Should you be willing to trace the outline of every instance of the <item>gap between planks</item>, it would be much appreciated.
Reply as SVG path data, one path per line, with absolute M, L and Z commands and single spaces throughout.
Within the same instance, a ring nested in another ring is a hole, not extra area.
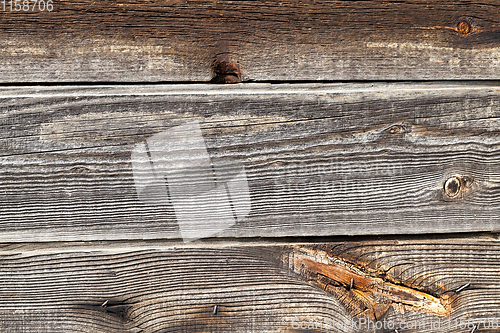
M 124 240 L 86 241 L 36 242 L 0 243 L 0 255 L 20 254 L 28 256 L 42 254 L 96 251 L 108 253 L 118 253 L 145 250 L 169 250 L 186 248 L 199 249 L 212 249 L 238 247 L 249 247 L 264 246 L 275 247 L 288 245 L 294 246 L 333 243 L 338 244 L 349 244 L 362 243 L 377 244 L 400 243 L 411 244 L 451 242 L 457 244 L 463 244 L 470 240 L 477 242 L 500 242 L 500 231 L 491 233 L 483 232 L 478 232 L 443 234 L 416 234 L 348 236 L 314 237 L 290 237 L 268 238 L 263 237 L 237 238 L 224 238 L 202 239 L 191 242 L 181 240 L 169 239 L 142 240 L 134 239 Z

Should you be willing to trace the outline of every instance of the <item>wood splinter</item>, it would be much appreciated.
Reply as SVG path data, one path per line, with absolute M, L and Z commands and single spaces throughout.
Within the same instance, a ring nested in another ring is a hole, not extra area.
M 354 318 L 381 318 L 392 305 L 396 308 L 407 307 L 414 310 L 435 314 L 441 316 L 447 316 L 451 311 L 447 308 L 449 296 L 445 294 L 439 298 L 422 291 L 399 284 L 388 282 L 381 278 L 372 276 L 353 266 L 332 257 L 323 251 L 298 247 L 293 253 L 293 270 L 314 284 L 319 286 L 328 293 L 333 294 L 346 308 Z
M 471 283 L 468 283 L 458 288 L 455 292 L 456 293 L 458 293 L 462 291 L 471 285 L 469 284 Z

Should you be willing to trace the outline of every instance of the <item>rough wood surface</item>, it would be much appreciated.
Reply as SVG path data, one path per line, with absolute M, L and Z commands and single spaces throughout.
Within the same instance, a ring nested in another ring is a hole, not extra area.
M 102 0 L 56 1 L 52 12 L 11 12 L 8 0 L 6 10 L 0 13 L 0 33 L 2 37 L 0 52 L 0 82 L 124 82 L 207 81 L 211 79 L 213 62 L 220 56 L 231 58 L 241 66 L 244 80 L 347 80 L 500 79 L 500 7 L 497 0 L 472 1 L 422 0 L 388 1 L 211 1 L 160 0 L 150 1 L 125 0 L 121 1 Z
M 384 280 L 398 279 L 402 286 L 425 291 L 436 296 L 449 295 L 449 314 L 441 316 L 410 307 L 391 308 L 379 321 L 392 322 L 400 332 L 470 332 L 472 325 L 480 325 L 477 332 L 497 332 L 500 318 L 500 266 L 498 262 L 500 247 L 497 238 L 442 239 L 336 242 L 325 244 L 218 243 L 178 244 L 169 245 L 164 243 L 58 244 L 23 245 L 5 244 L 0 247 L 0 330 L 5 333 L 32 332 L 120 332 L 368 332 L 367 327 L 353 328 L 350 313 L 337 297 L 320 288 L 295 270 L 292 258 L 299 247 L 327 251 L 332 258 L 345 261 Z M 308 329 L 311 321 L 323 325 L 334 322 L 345 324 L 343 329 L 322 328 Z M 481 324 L 489 321 L 494 325 L 487 329 Z M 410 323 L 419 323 L 420 327 L 408 329 Z M 459 292 L 454 292 L 467 283 L 471 284 Z M 375 332 L 395 332 L 387 329 Z M 346 298 L 350 292 L 344 288 Z
M 155 134 L 197 119 L 212 163 L 227 171 L 236 162 L 244 166 L 249 188 L 250 212 L 232 226 L 214 235 L 218 237 L 262 237 L 439 233 L 499 230 L 500 151 L 499 118 L 500 88 L 495 85 L 420 84 L 290 85 L 251 84 L 225 87 L 207 85 L 136 87 L 62 87 L 4 88 L 0 92 L 0 240 L 7 242 L 180 238 L 177 216 L 168 201 L 148 202 L 139 200 L 132 172 L 131 153 L 138 144 Z M 212 202 L 201 198 L 196 209 L 209 208 Z M 221 217 L 215 213 L 202 219 L 209 224 Z M 191 176 L 181 175 L 179 180 L 189 184 Z M 233 203 L 240 203 L 245 197 L 235 197 Z

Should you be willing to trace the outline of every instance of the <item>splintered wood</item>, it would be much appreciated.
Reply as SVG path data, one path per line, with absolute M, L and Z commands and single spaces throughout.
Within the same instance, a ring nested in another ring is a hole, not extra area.
M 440 316 L 448 316 L 451 312 L 449 304 L 449 294 L 443 293 L 440 297 L 432 295 L 424 290 L 418 290 L 411 286 L 406 286 L 403 282 L 393 278 L 381 278 L 385 274 L 364 268 L 359 268 L 341 259 L 332 257 L 325 251 L 299 246 L 294 246 L 290 254 L 289 263 L 294 272 L 338 299 L 344 306 L 353 318 L 381 319 L 391 307 L 395 310 L 403 312 L 408 309 L 427 312 Z

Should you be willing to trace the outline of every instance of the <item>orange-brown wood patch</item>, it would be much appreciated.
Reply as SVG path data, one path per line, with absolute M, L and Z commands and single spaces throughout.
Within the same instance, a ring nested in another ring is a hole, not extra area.
M 361 316 L 376 319 L 382 317 L 391 306 L 398 308 L 405 307 L 434 314 L 440 316 L 448 316 L 450 312 L 449 301 L 450 296 L 447 292 L 438 297 L 427 292 L 403 285 L 403 280 L 396 284 L 393 277 L 392 282 L 376 276 L 336 258 L 331 257 L 326 251 L 296 247 L 293 256 L 294 271 L 303 276 L 311 282 L 329 292 L 333 293 L 350 312 L 352 316 L 356 318 Z

